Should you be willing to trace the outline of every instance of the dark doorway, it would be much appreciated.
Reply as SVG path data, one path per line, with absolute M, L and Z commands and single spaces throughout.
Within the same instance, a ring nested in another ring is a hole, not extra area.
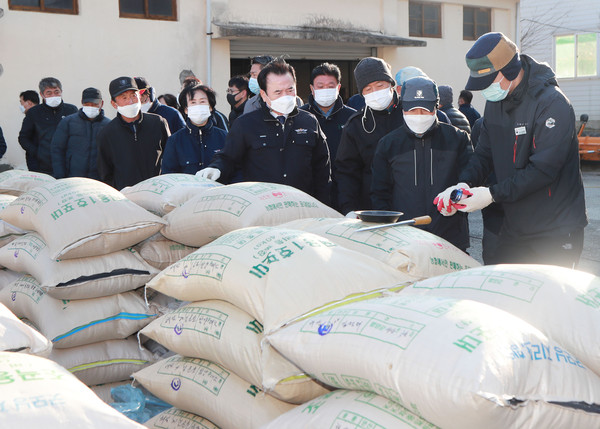
M 345 102 L 353 95 L 357 93 L 357 89 L 353 72 L 359 60 L 300 60 L 286 59 L 287 62 L 293 66 L 296 72 L 297 82 L 297 94 L 307 103 L 309 92 L 310 76 L 312 69 L 324 62 L 329 62 L 335 64 L 340 68 L 342 75 L 341 87 L 340 94 Z M 248 73 L 250 68 L 250 59 L 231 59 L 230 64 L 232 76 Z

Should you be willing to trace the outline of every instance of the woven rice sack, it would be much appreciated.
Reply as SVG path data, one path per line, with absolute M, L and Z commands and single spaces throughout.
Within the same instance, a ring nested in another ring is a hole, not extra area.
M 4 305 L 0 303 L 0 351 L 21 352 L 47 357 L 51 352 L 52 346 L 51 342 L 40 333 L 20 320 Z
M 508 264 L 476 268 L 420 281 L 404 289 L 401 293 L 440 296 L 458 299 L 469 299 L 490 305 L 515 315 L 525 320 L 565 347 L 572 353 L 586 366 L 600 375 L 600 332 L 596 327 L 600 326 L 600 278 L 588 273 L 556 266 Z
M 255 429 L 293 408 L 293 405 L 280 401 L 262 392 L 255 386 L 245 381 L 227 369 L 210 361 L 176 355 L 162 360 L 133 374 L 133 378 L 152 394 L 175 407 L 203 417 L 223 428 L 240 428 Z
M 113 295 L 135 289 L 143 285 L 159 272 L 158 270 L 146 263 L 137 252 L 131 249 L 121 250 L 100 256 L 61 260 L 56 260 L 50 257 L 50 252 L 44 240 L 36 233 L 30 233 L 17 239 L 0 249 L 0 263 L 14 271 L 31 274 L 40 284 L 43 289 L 52 297 L 60 299 L 82 299 Z
M 55 259 L 67 259 L 101 255 L 130 247 L 155 234 L 166 222 L 126 198 L 122 193 L 101 182 L 86 178 L 65 178 L 38 187 L 19 197 L 0 212 L 0 218 L 20 228 L 38 232 L 49 246 L 51 257 Z
M 136 247 L 141 257 L 150 265 L 160 270 L 164 269 L 195 251 L 198 247 L 191 247 L 168 239 L 161 234 L 158 233 L 138 244 Z
M 56 179 L 49 175 L 42 173 L 23 170 L 9 170 L 0 173 L 0 194 L 6 194 L 16 196 L 18 196 L 38 186 L 44 185 L 56 181 Z
M 280 227 L 301 230 L 322 236 L 341 246 L 363 253 L 381 261 L 399 270 L 417 277 L 425 278 L 480 266 L 479 262 L 447 241 L 433 234 L 413 226 L 404 226 L 357 232 L 358 229 L 375 225 L 352 219 L 337 219 L 319 218 L 317 219 L 302 219 L 285 224 Z
M 222 186 L 220 183 L 194 175 L 175 173 L 171 173 L 149 178 L 133 186 L 123 188 L 121 191 L 127 198 L 151 212 L 159 216 L 163 216 L 204 191 L 211 188 Z
M 209 360 L 227 368 L 243 379 L 281 400 L 297 404 L 305 402 L 328 391 L 309 377 L 301 370 L 277 353 L 269 353 L 269 349 L 260 346 L 264 337 L 262 324 L 247 313 L 225 301 L 210 300 L 191 303 L 156 319 L 140 331 L 140 335 L 147 336 L 175 353 L 185 356 Z M 271 387 L 273 383 L 265 380 L 275 380 L 275 385 Z
M 5 305 L 18 317 L 25 317 L 38 327 L 43 335 L 52 341 L 55 348 L 67 348 L 112 339 L 125 338 L 135 333 L 157 316 L 148 309 L 143 299 L 135 292 L 130 292 L 99 298 L 75 300 L 64 300 L 56 299 L 48 295 L 34 278 L 30 276 L 24 276 L 0 290 L 0 301 Z
M 0 219 L 0 247 L 4 246 L 20 235 L 26 234 L 26 231 L 20 228 L 14 226 Z M 0 211 L 2 210 L 18 197 L 15 196 L 0 194 Z
M 569 428 L 600 428 L 600 378 L 580 362 L 563 347 L 523 320 L 511 314 L 479 302 L 427 296 L 405 295 L 401 292 L 395 296 L 354 302 L 344 306 L 332 306 L 320 313 L 268 335 L 268 341 L 285 356 L 314 377 L 334 387 L 374 392 L 396 402 L 428 421 L 444 429 Z
M 144 429 L 142 425 L 127 418 L 97 397 L 90 389 L 65 369 L 53 361 L 32 355 L 17 353 L 1 352 L 0 357 L 1 378 L 0 389 L 0 402 L 2 406 L 2 415 L 1 419 L 3 428 L 24 428 L 63 429 L 67 428 L 104 429 Z
M 257 182 L 243 182 L 210 189 L 191 199 L 182 206 L 174 210 L 164 217 L 170 224 L 160 232 L 171 240 L 191 246 L 200 247 L 227 233 L 241 228 L 253 226 L 272 226 L 298 219 L 310 217 L 342 217 L 342 215 L 311 196 L 293 187 L 278 184 Z
M 175 408 L 171 408 L 155 416 L 151 419 L 144 423 L 144 426 L 150 429 L 221 429 L 208 420 L 195 414 L 191 413 Z

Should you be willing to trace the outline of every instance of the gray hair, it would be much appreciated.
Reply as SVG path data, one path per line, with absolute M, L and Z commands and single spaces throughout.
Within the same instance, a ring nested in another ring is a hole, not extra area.
M 183 85 L 184 81 L 189 77 L 196 77 L 192 70 L 187 70 L 185 69 L 180 72 L 179 77 L 180 84 Z
M 53 88 L 58 87 L 62 92 L 62 87 L 61 83 L 58 79 L 51 77 L 48 77 L 41 79 L 39 83 L 39 87 L 40 93 L 42 93 L 48 88 Z

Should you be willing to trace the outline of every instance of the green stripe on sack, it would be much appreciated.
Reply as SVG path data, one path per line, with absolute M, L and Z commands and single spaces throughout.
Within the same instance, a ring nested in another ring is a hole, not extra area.
M 113 364 L 121 364 L 125 363 L 127 364 L 144 365 L 150 362 L 146 360 L 136 359 L 112 359 L 110 360 L 106 360 L 88 363 L 76 366 L 68 369 L 71 373 L 73 373 L 81 371 L 92 368 L 105 366 Z

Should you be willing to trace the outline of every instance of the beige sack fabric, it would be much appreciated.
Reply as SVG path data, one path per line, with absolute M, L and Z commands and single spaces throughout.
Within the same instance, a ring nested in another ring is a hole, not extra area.
M 191 247 L 168 239 L 161 234 L 158 233 L 140 243 L 135 247 L 138 251 L 141 257 L 150 265 L 160 270 L 164 269 L 195 251 L 198 247 Z
M 204 191 L 211 188 L 222 186 L 220 183 L 194 175 L 178 173 L 171 173 L 150 178 L 130 187 L 123 188 L 121 191 L 127 198 L 151 212 L 159 216 L 163 216 Z
M 40 284 L 43 289 L 52 297 L 60 299 L 84 299 L 112 295 L 132 290 L 142 286 L 159 272 L 158 270 L 146 263 L 137 252 L 131 249 L 117 251 L 106 255 L 62 260 L 56 260 L 50 257 L 50 252 L 44 240 L 36 233 L 31 233 L 14 240 L 9 244 L 0 249 L 0 264 L 14 271 L 31 274 Z
M 191 303 L 156 319 L 140 331 L 141 335 L 149 337 L 175 353 L 185 356 L 209 360 L 227 368 L 243 379 L 260 388 L 280 400 L 297 404 L 303 403 L 328 391 L 327 389 L 307 376 L 304 372 L 277 353 L 269 352 L 260 345 L 264 337 L 262 324 L 247 313 L 225 301 L 210 300 Z M 276 380 L 272 382 L 265 384 L 265 380 Z
M 2 406 L 2 428 L 32 428 L 55 429 L 75 428 L 96 429 L 145 429 L 142 425 L 127 418 L 97 397 L 90 389 L 57 363 L 40 357 L 18 353 L 1 352 L 0 357 L 0 366 L 2 373 L 0 388 L 0 402 Z
M 357 428 L 390 429 L 439 429 L 438 427 L 426 421 L 394 402 L 390 400 L 370 392 L 345 390 L 338 390 L 326 394 L 287 412 L 260 429 L 280 429 Z
M 42 334 L 53 342 L 54 348 L 67 348 L 112 339 L 125 338 L 135 333 L 157 316 L 147 308 L 143 299 L 135 292 L 129 292 L 100 298 L 76 300 L 61 300 L 53 298 L 44 291 L 32 276 L 24 276 L 0 290 L 0 301 L 5 305 L 18 317 L 25 317 L 37 326 Z
M 235 428 L 256 429 L 293 408 L 293 405 L 277 400 L 239 377 L 224 367 L 206 360 L 182 357 L 177 355 L 160 361 L 133 374 L 133 379 L 157 397 L 177 408 L 199 415 L 224 428 Z
M 288 321 L 328 302 L 341 299 L 350 294 L 374 290 L 401 282 L 414 280 L 409 275 L 402 273 L 375 259 L 337 245 L 322 237 L 305 232 L 274 227 L 253 227 L 234 231 L 203 247 L 164 270 L 150 281 L 146 286 L 184 301 L 199 301 L 213 299 L 228 301 L 251 315 L 264 325 L 265 334 Z
M 164 217 L 170 224 L 161 231 L 167 238 L 189 246 L 200 247 L 231 231 L 250 226 L 273 226 L 301 218 L 314 217 L 342 217 L 342 215 L 311 196 L 293 187 L 277 184 L 257 182 L 244 182 L 210 189 L 191 199 L 186 203 Z
M 432 295 L 460 299 L 468 299 L 484 303 L 501 309 L 522 318 L 561 344 L 577 357 L 584 365 L 600 375 L 600 332 L 597 328 L 600 324 L 600 278 L 591 274 L 561 267 L 545 265 L 506 264 L 476 268 L 420 281 L 405 289 L 403 293 Z
M 26 233 L 26 231 L 20 228 L 14 226 L 0 219 L 0 247 L 1 247 L 7 244 L 17 237 Z M 2 210 L 18 197 L 15 196 L 0 194 L 0 211 Z
M 413 226 L 404 226 L 357 232 L 360 228 L 376 225 L 353 219 L 336 219 L 321 218 L 317 219 L 302 219 L 285 224 L 280 227 L 306 231 L 322 236 L 337 244 L 373 257 L 399 270 L 417 277 L 425 278 L 480 266 L 480 263 L 447 241 L 433 234 Z
M 56 181 L 56 179 L 49 175 L 42 173 L 24 170 L 9 170 L 0 173 L 0 194 L 5 194 L 18 196 L 38 186 L 44 185 Z
M 101 182 L 86 178 L 68 178 L 58 180 L 32 190 L 18 198 L 7 206 L 0 214 L 1 219 L 21 228 L 38 232 L 49 246 L 51 257 L 55 259 L 67 259 L 101 255 L 130 247 L 155 234 L 165 223 L 162 219 L 150 213 L 128 199 L 115 189 Z
M 52 349 L 52 345 L 50 341 L 40 333 L 17 318 L 5 305 L 0 303 L 0 351 L 21 352 L 32 354 L 45 357 L 49 355 Z
M 175 408 L 171 408 L 155 416 L 143 424 L 144 426 L 150 429 L 220 429 L 220 428 L 208 420 L 195 414 L 191 413 Z
M 360 301 L 333 308 L 268 335 L 269 342 L 285 356 L 313 376 L 334 387 L 373 392 L 399 403 L 433 424 L 445 429 L 570 428 L 585 428 L 600 427 L 600 378 L 584 366 L 561 345 L 550 339 L 534 327 L 516 316 L 479 302 L 426 296 L 405 295 L 400 291 L 396 296 Z
M 140 347 L 135 336 L 124 339 L 110 340 L 64 349 L 54 349 L 50 355 L 50 359 L 60 364 L 84 383 L 89 386 L 128 380 L 133 373 L 156 361 L 156 357 L 146 349 Z

